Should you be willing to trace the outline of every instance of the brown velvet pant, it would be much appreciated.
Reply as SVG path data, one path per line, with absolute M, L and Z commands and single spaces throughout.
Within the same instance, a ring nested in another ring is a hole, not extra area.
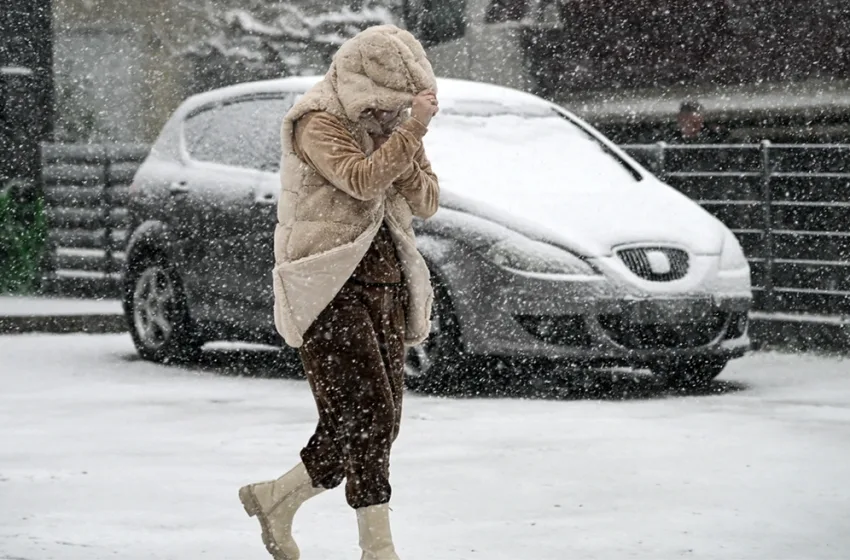
M 334 488 L 346 479 L 346 499 L 354 509 L 386 503 L 390 500 L 389 465 L 391 447 L 398 434 L 401 417 L 403 387 L 405 308 L 406 289 L 401 285 L 369 285 L 349 281 L 306 332 L 300 356 L 318 408 L 319 422 L 315 432 L 300 455 L 313 482 L 317 487 Z

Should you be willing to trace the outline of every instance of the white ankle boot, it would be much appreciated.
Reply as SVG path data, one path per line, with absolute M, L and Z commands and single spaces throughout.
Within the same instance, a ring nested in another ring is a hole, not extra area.
M 400 560 L 394 548 L 389 522 L 389 508 L 388 504 L 359 508 L 356 512 L 358 521 L 360 545 L 363 552 L 361 560 Z
M 275 560 L 299 560 L 300 552 L 292 536 L 292 524 L 295 513 L 304 502 L 322 492 L 324 488 L 314 488 L 311 480 L 302 462 L 276 480 L 247 485 L 239 489 L 239 497 L 247 514 L 258 518 L 262 531 L 262 538 L 267 550 Z

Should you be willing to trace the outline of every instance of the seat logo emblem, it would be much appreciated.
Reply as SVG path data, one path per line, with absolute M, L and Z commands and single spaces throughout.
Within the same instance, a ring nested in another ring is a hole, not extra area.
M 656 275 L 663 275 L 671 273 L 671 263 L 667 255 L 663 251 L 655 250 L 646 250 L 646 256 L 651 272 Z

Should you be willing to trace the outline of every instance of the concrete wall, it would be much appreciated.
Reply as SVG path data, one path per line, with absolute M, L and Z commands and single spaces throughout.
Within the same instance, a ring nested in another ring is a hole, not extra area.
M 57 78 L 57 108 L 65 113 L 64 117 L 80 121 L 72 126 L 87 128 L 90 120 L 94 120 L 89 140 L 94 141 L 153 141 L 167 118 L 183 99 L 186 67 L 171 51 L 181 46 L 180 37 L 190 33 L 197 17 L 187 7 L 187 3 L 170 0 L 147 0 L 143 2 L 128 2 L 124 0 L 54 0 L 53 5 L 55 39 L 54 66 Z
M 246 6 L 244 0 L 53 0 L 56 42 L 54 71 L 65 94 L 57 96 L 57 106 L 66 117 L 73 114 L 75 123 L 64 123 L 67 129 L 83 128 L 78 132 L 86 137 L 72 139 L 96 142 L 152 142 L 165 121 L 191 90 L 192 64 L 175 53 L 210 33 L 206 10 L 222 11 Z M 346 4 L 350 0 L 322 0 L 321 5 L 313 0 L 288 0 L 308 10 Z

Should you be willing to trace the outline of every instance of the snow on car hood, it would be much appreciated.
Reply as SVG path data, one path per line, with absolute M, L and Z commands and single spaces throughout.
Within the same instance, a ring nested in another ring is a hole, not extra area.
M 548 107 L 533 106 L 526 108 L 511 107 L 512 114 L 455 108 L 443 112 L 435 118 L 425 141 L 428 156 L 445 192 L 454 207 L 496 222 L 526 235 L 566 247 L 589 256 L 610 254 L 615 246 L 631 243 L 668 243 L 685 247 L 695 254 L 720 254 L 725 230 L 720 222 L 688 198 L 650 176 L 639 181 L 592 137 Z

